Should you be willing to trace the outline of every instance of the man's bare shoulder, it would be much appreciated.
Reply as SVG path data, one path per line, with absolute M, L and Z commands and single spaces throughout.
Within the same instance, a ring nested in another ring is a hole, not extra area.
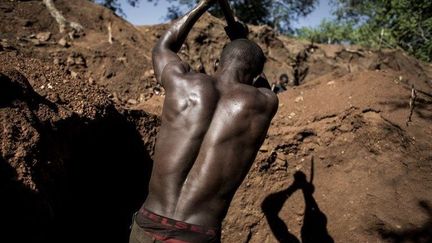
M 226 98 L 231 99 L 237 102 L 239 101 L 244 104 L 251 108 L 260 110 L 270 114 L 275 113 L 278 107 L 278 98 L 271 90 L 263 88 L 258 88 L 248 85 L 241 84 L 233 89 L 230 93 L 229 91 Z
M 279 105 L 279 101 L 278 97 L 274 92 L 269 89 L 265 88 L 257 88 L 258 91 L 264 96 L 266 100 L 266 104 L 268 105 L 268 110 L 269 108 L 272 112 L 276 113 L 277 110 Z
M 208 75 L 201 73 L 199 73 L 194 70 L 185 62 L 179 63 L 171 63 L 166 66 L 163 72 L 162 79 L 163 86 L 167 89 L 173 88 L 184 87 L 190 87 L 188 88 L 197 87 L 206 87 L 211 86 L 215 82 L 214 78 Z

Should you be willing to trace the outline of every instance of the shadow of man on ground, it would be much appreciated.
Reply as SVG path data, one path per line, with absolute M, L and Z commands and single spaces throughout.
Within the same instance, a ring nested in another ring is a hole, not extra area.
M 282 219 L 278 215 L 282 208 L 286 200 L 296 191 L 300 189 L 298 184 L 294 181 L 288 188 L 284 190 L 270 195 L 265 198 L 261 205 L 262 210 L 266 217 L 268 223 L 274 235 L 279 242 L 294 243 L 300 243 L 296 236 L 290 233 L 288 227 Z M 296 173 L 302 173 L 301 171 Z
M 302 190 L 305 202 L 305 209 L 303 223 L 301 230 L 301 241 L 304 243 L 333 243 L 334 241 L 327 231 L 327 217 L 319 208 L 317 203 L 314 198 L 313 195 L 315 189 L 313 183 L 313 161 L 312 159 L 311 177 L 309 182 L 307 181 L 306 176 L 303 172 L 299 171 L 294 174 L 294 182 L 285 190 L 271 194 L 265 198 L 261 206 L 270 227 L 274 235 L 279 242 L 288 243 L 298 243 L 300 242 L 298 238 L 289 232 L 288 227 L 282 219 L 278 215 L 287 199 L 297 190 Z

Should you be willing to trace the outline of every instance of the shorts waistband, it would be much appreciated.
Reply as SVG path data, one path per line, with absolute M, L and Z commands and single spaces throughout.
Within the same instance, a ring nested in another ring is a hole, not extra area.
M 207 235 L 213 237 L 217 237 L 220 233 L 220 228 L 203 226 L 191 224 L 173 219 L 162 216 L 148 210 L 142 207 L 139 211 L 138 214 L 150 220 L 156 224 L 158 224 L 164 228 L 169 229 L 176 230 L 187 231 L 199 234 Z

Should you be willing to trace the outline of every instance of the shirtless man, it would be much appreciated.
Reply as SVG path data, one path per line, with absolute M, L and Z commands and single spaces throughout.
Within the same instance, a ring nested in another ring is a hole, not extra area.
M 265 137 L 271 121 L 278 108 L 278 98 L 269 88 L 256 88 L 252 81 L 262 73 L 265 61 L 265 57 L 258 45 L 246 39 L 242 39 L 240 33 L 246 33 L 239 23 L 235 23 L 226 0 L 219 0 L 229 23 L 228 33 L 232 41 L 223 49 L 218 70 L 213 77 L 191 70 L 188 64 L 183 61 L 176 55 L 194 24 L 217 0 L 201 0 L 194 9 L 171 25 L 153 49 L 153 63 L 157 81 L 166 89 L 166 96 L 162 116 L 162 123 L 157 139 L 152 174 L 149 186 L 149 194 L 142 207 L 136 214 L 130 238 L 130 243 L 158 242 L 220 242 L 221 224 L 228 210 L 232 198 L 248 172 Z

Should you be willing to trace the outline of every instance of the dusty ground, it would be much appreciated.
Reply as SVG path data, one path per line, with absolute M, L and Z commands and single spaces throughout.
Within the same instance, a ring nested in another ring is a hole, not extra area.
M 0 152 L 0 205 L 2 225 L 8 225 L 1 237 L 3 242 L 49 242 L 126 241 L 130 217 L 145 197 L 153 146 L 163 102 L 163 90 L 156 85 L 151 68 L 150 49 L 166 25 L 134 27 L 105 9 L 83 0 L 75 1 L 59 0 L 55 2 L 66 18 L 80 23 L 85 29 L 78 33 L 61 33 L 41 1 L 0 1 Z M 308 242 L 432 242 L 432 66 L 418 61 L 397 50 L 374 51 L 354 46 L 313 45 L 278 35 L 266 26 L 251 26 L 251 37 L 263 47 L 269 59 L 265 71 L 271 81 L 285 72 L 291 80 L 297 79 L 301 84 L 280 95 L 280 107 L 253 167 L 235 197 L 223 227 L 223 242 Z M 207 15 L 197 25 L 181 52 L 181 56 L 198 69 L 201 64 L 210 75 L 214 70 L 214 64 L 226 40 L 221 21 Z M 412 84 L 417 89 L 417 97 L 411 122 L 407 125 Z M 294 174 L 299 181 L 305 176 L 303 190 L 293 190 Z M 112 27 L 113 43 L 108 42 L 108 24 Z

